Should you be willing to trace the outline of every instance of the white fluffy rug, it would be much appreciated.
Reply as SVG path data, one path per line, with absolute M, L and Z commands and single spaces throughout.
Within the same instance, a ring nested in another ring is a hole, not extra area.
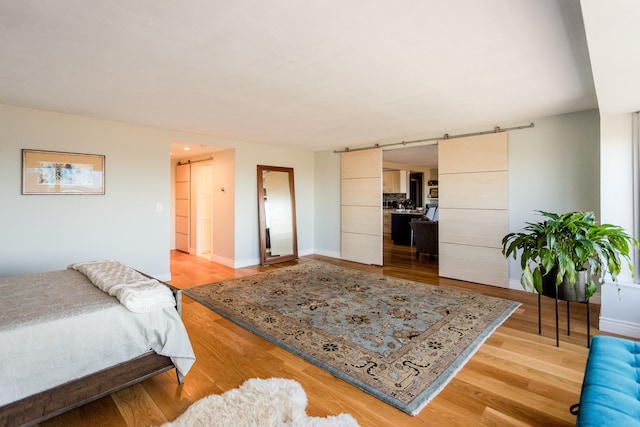
M 307 403 L 307 397 L 301 385 L 293 380 L 277 378 L 269 379 L 249 379 L 237 389 L 230 390 L 220 395 L 210 395 L 194 403 L 181 415 L 175 421 L 164 424 L 160 427 L 259 427 L 359 427 L 357 422 L 350 414 L 341 414 L 324 418 L 307 416 L 305 410 Z

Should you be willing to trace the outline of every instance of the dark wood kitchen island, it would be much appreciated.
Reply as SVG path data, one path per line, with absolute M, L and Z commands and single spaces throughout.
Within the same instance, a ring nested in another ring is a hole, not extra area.
M 411 239 L 411 230 L 409 223 L 412 219 L 421 217 L 424 215 L 417 211 L 397 211 L 391 213 L 391 237 L 395 245 L 399 245 L 410 246 L 412 242 Z

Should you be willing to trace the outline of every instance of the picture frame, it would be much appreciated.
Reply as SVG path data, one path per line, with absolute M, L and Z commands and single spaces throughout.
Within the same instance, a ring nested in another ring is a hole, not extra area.
M 22 194 L 27 195 L 105 195 L 105 155 L 25 149 L 22 149 Z

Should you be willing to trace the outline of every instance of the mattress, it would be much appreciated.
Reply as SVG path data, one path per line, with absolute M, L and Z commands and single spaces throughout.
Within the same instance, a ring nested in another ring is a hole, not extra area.
M 0 278 L 0 363 L 0 406 L 33 394 L 132 359 L 152 350 L 159 354 L 170 357 L 179 372 L 185 375 L 194 363 L 195 357 L 187 332 L 177 311 L 171 307 L 146 313 L 133 313 L 112 297 L 96 287 L 80 272 L 73 270 L 62 270 L 51 272 L 4 278 Z

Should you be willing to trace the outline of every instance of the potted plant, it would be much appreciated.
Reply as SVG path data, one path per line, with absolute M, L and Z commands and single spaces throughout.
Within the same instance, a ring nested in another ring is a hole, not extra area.
M 512 255 L 515 260 L 519 252 L 522 271 L 521 284 L 526 289 L 534 290 L 544 295 L 570 300 L 583 301 L 588 300 L 597 290 L 596 280 L 602 284 L 607 273 L 615 281 L 622 268 L 622 260 L 626 260 L 629 269 L 633 275 L 633 268 L 630 262 L 630 247 L 639 245 L 638 241 L 627 234 L 621 227 L 608 224 L 597 224 L 594 213 L 578 211 L 559 214 L 536 211 L 544 217 L 543 221 L 529 224 L 518 232 L 507 234 L 502 240 L 502 253 L 507 258 Z M 562 290 L 557 289 L 562 284 Z
M 407 199 L 403 201 L 402 204 L 403 205 L 405 209 L 410 209 L 408 210 L 415 208 L 415 204 L 411 199 Z

